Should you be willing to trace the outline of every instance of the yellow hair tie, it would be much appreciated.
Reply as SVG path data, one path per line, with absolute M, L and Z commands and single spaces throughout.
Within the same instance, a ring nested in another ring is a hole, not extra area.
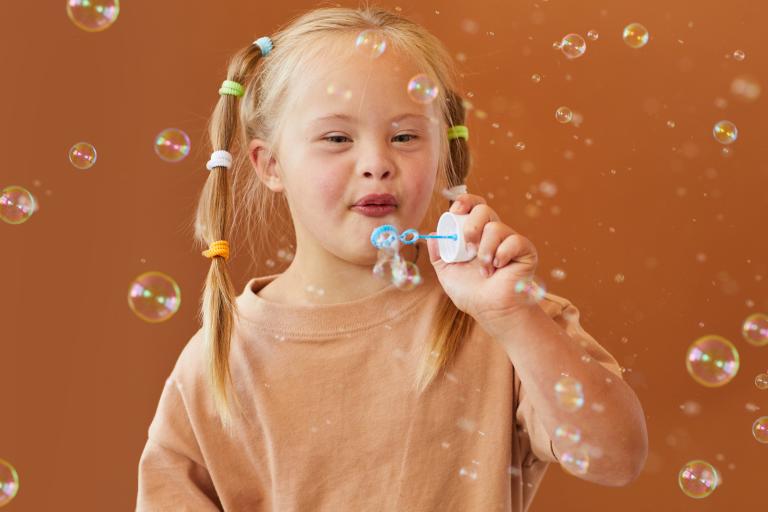
M 222 256 L 226 261 L 229 256 L 229 246 L 227 240 L 219 240 L 209 244 L 209 249 L 201 253 L 206 257 L 211 258 L 217 256 Z
M 453 125 L 448 130 L 448 136 L 449 140 L 459 138 L 463 138 L 468 141 L 468 128 L 464 125 Z

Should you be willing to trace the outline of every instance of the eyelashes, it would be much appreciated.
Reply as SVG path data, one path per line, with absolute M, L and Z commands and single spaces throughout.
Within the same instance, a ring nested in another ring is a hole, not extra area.
M 324 137 L 323 140 L 326 141 L 330 142 L 330 139 L 343 139 L 352 140 L 349 137 L 341 135 L 331 135 L 333 136 Z M 396 136 L 393 138 L 404 137 L 411 137 L 411 140 L 404 142 L 411 142 L 411 141 L 419 138 L 419 136 L 412 134 L 401 134 Z

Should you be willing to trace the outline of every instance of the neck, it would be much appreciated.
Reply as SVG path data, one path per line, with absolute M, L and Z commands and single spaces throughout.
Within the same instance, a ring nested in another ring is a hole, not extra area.
M 374 275 L 372 265 L 356 265 L 335 257 L 321 261 L 316 258 L 310 258 L 298 249 L 289 267 L 272 283 L 279 292 L 280 302 L 295 303 L 330 304 L 353 301 L 370 295 L 390 285 L 392 283 Z M 415 262 L 422 273 L 433 270 L 424 266 L 431 265 L 427 256 L 428 251 L 425 246 L 420 248 L 418 258 Z M 415 247 L 407 247 L 400 252 L 403 258 L 412 261 L 416 253 Z

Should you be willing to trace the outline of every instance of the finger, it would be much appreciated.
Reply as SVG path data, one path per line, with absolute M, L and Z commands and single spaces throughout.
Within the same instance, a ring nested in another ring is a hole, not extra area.
M 478 257 L 482 267 L 480 272 L 484 275 L 490 275 L 493 271 L 492 261 L 496 253 L 498 248 L 502 241 L 514 232 L 510 227 L 503 223 L 498 221 L 492 221 L 485 224 L 483 229 L 481 238 L 478 249 Z
M 494 267 L 501 268 L 513 261 L 532 264 L 535 266 L 538 260 L 537 251 L 533 243 L 522 235 L 514 233 L 505 238 L 499 245 L 497 249 L 493 264 Z
M 439 248 L 437 239 L 431 238 L 427 238 L 427 244 L 430 261 L 433 265 L 441 260 L 439 253 Z M 437 232 L 432 232 L 428 235 L 435 235 Z
M 464 238 L 467 243 L 473 244 L 478 248 L 483 230 L 486 223 L 500 221 L 499 217 L 494 210 L 485 204 L 479 204 L 474 206 L 464 224 L 463 229 Z
M 469 213 L 474 206 L 478 204 L 487 204 L 486 200 L 481 196 L 470 194 L 460 194 L 453 202 L 449 210 L 451 213 L 464 214 Z

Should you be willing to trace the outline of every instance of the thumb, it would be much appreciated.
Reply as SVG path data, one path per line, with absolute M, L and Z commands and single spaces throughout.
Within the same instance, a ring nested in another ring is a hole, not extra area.
M 434 267 L 437 263 L 442 261 L 439 254 L 439 248 L 437 239 L 432 238 L 428 238 L 427 243 L 430 260 Z M 428 235 L 435 235 L 437 232 L 432 232 Z

